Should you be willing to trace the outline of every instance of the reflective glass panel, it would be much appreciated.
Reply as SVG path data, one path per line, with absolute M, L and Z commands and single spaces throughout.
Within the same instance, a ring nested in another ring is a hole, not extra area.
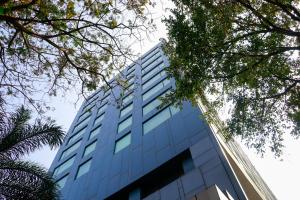
M 85 174 L 89 171 L 91 163 L 91 160 L 88 160 L 88 161 L 80 165 L 77 172 L 76 176 L 75 180 L 76 179 Z
M 132 116 L 130 116 L 130 117 L 123 121 L 118 125 L 118 133 L 119 133 L 127 128 L 131 126 L 132 122 Z
M 56 176 L 60 174 L 66 170 L 70 167 L 71 167 L 74 162 L 75 158 L 75 156 L 72 157 L 59 166 L 54 170 L 53 176 Z
M 94 122 L 94 126 L 100 124 L 100 123 L 103 119 L 104 117 L 104 113 L 101 115 L 96 117 L 95 121 Z
M 98 109 L 97 115 L 98 114 L 100 114 L 106 109 L 107 105 L 106 103 L 105 105 L 104 105 Z
M 63 159 L 75 151 L 80 147 L 81 143 L 82 140 L 79 140 L 79 141 L 75 143 L 67 149 L 64 151 L 63 152 L 60 159 Z
M 93 138 L 94 137 L 99 134 L 101 130 L 101 126 L 96 127 L 98 128 L 92 130 L 90 134 L 89 139 Z
M 68 177 L 68 175 L 65 176 L 56 182 L 56 183 L 59 187 L 59 189 L 62 189 L 64 187 Z
M 164 86 L 162 82 L 159 83 L 148 91 L 142 95 L 142 97 L 143 101 L 147 100 L 149 98 L 157 92 L 161 90 Z
M 86 129 L 86 127 L 80 130 L 80 131 L 76 133 L 72 136 L 70 137 L 67 144 L 69 144 L 75 141 L 79 138 L 85 133 Z
M 89 116 L 90 114 L 91 116 L 91 112 L 90 111 L 86 111 L 85 113 L 81 115 L 78 119 L 78 121 L 80 121 Z
M 142 76 L 142 82 L 143 82 L 154 75 L 155 74 L 163 68 L 164 63 L 162 63 L 158 65 L 154 68 L 149 71 L 149 72 Z
M 120 111 L 120 118 L 124 116 L 130 112 L 131 112 L 133 108 L 133 104 L 131 102 L 131 104 L 127 106 Z
M 142 59 L 143 62 L 147 61 L 147 60 L 157 53 L 159 50 L 160 49 L 156 49 L 150 52 L 148 53 L 150 54 L 148 54 L 144 57 Z
M 149 120 L 144 123 L 143 126 L 143 133 L 146 134 L 152 130 L 157 127 L 172 116 L 170 114 L 169 108 L 167 108 L 161 111 Z
M 131 135 L 130 133 L 128 134 L 117 141 L 116 142 L 115 149 L 115 153 L 119 152 L 121 150 L 130 145 L 131 141 Z
M 89 117 L 88 117 L 82 121 L 77 124 L 74 129 L 73 132 L 77 132 L 78 131 L 88 124 L 91 117 L 90 115 Z
M 142 88 L 144 90 L 148 88 L 154 83 L 164 76 L 165 75 L 165 71 L 163 71 L 157 74 L 149 80 L 147 82 L 143 83 Z
M 146 73 L 157 65 L 163 62 L 163 61 L 162 57 L 160 57 L 158 58 L 147 66 L 145 66 L 142 70 L 143 75 L 145 73 Z
M 85 147 L 84 153 L 83 156 L 84 157 L 89 154 L 95 150 L 97 141 L 94 141 L 94 142 Z
M 134 93 L 130 94 L 127 96 L 123 98 L 123 104 L 129 103 L 133 98 L 133 94 Z

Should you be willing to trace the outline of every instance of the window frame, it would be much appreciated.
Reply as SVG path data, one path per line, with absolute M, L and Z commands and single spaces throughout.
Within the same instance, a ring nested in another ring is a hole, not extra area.
M 133 118 L 132 114 L 130 115 L 118 123 L 117 130 L 117 134 L 119 134 L 123 132 L 125 130 L 126 130 L 132 126 L 133 122 Z M 126 127 L 119 131 L 119 128 L 121 124 L 128 120 L 131 119 L 130 125 Z
M 97 139 L 94 140 L 85 146 L 84 149 L 82 156 L 82 158 L 87 157 L 85 156 L 89 155 L 93 152 L 94 152 L 97 146 Z M 91 151 L 87 154 L 85 154 L 87 148 L 91 146 L 92 145 L 94 144 L 95 145 L 93 150 Z
M 119 118 L 122 118 L 130 113 L 133 109 L 133 102 L 130 102 L 132 103 L 128 104 L 121 109 L 120 110 Z M 129 111 L 122 115 L 122 111 L 131 106 L 131 109 Z
M 166 78 L 166 73 L 164 69 L 161 70 L 155 74 L 150 78 L 146 81 L 142 83 L 142 90 L 145 91 L 149 88 L 151 87 L 151 85 L 158 81 L 158 80 Z M 147 85 L 147 87 L 144 88 L 145 84 L 146 86 Z M 149 84 L 150 82 L 150 85 L 148 85 L 146 84 Z M 154 79 L 155 78 L 157 79 Z
M 70 168 L 73 164 L 75 162 L 76 154 L 74 155 L 63 162 L 55 168 L 52 174 L 54 175 L 52 176 L 59 176 L 57 175 L 61 174 Z M 58 169 L 69 161 L 72 160 L 72 162 L 69 167 L 65 168 L 62 172 L 61 170 L 58 174 L 55 173 L 57 169 Z
M 88 140 L 92 139 L 99 134 L 100 134 L 102 128 L 102 124 L 100 124 L 91 130 L 89 135 Z M 98 133 L 94 135 L 92 136 L 94 137 L 91 137 L 92 133 L 98 129 L 99 128 L 100 128 Z
M 159 101 L 158 97 L 159 98 L 162 97 L 168 93 L 171 92 L 171 87 L 169 87 L 169 88 L 165 90 L 158 95 L 157 96 L 157 97 L 148 102 L 144 105 L 142 107 L 142 115 L 143 117 L 147 116 L 147 115 L 155 110 L 159 111 L 159 110 L 163 109 L 168 106 L 171 104 L 166 105 L 160 109 L 157 109 L 155 108 L 149 111 L 145 114 L 144 113 L 144 108 L 148 106 L 152 103 L 157 100 Z M 161 105 L 161 101 L 160 104 L 157 106 L 160 106 Z
M 172 108 L 176 106 L 173 105 L 171 104 L 162 109 L 158 112 L 156 113 L 148 119 L 143 122 L 142 125 L 142 129 L 143 135 L 145 135 L 152 131 L 152 130 L 156 128 L 162 124 L 166 121 L 170 119 L 177 114 L 180 110 L 180 109 L 178 110 L 174 113 L 173 114 Z M 167 110 L 169 117 L 162 121 L 163 120 L 158 121 L 161 122 L 155 126 L 151 129 L 146 132 L 145 131 L 145 124 L 148 123 L 156 117 L 165 111 Z
M 80 164 L 77 168 L 76 175 L 75 173 L 75 178 L 74 179 L 76 180 L 82 176 L 88 173 L 90 170 L 92 159 L 92 158 L 89 159 Z M 79 172 L 82 166 L 84 166 L 86 164 L 89 163 L 88 170 L 84 173 L 79 176 L 78 175 Z
M 78 140 L 75 141 L 77 142 L 71 143 L 73 144 L 69 146 L 69 147 L 62 151 L 61 155 L 60 156 L 59 160 L 63 160 L 63 159 L 68 157 L 69 156 L 73 154 L 71 153 L 73 153 L 79 148 L 80 148 L 82 142 L 82 138 Z M 72 151 L 66 155 L 64 157 L 64 153 L 69 150 L 77 144 L 79 143 L 79 146 Z
M 69 173 L 68 173 L 59 179 L 55 181 L 55 183 L 59 188 L 58 187 L 59 190 L 63 189 L 66 184 L 67 181 L 69 176 Z M 64 178 L 65 180 L 65 181 L 62 187 L 60 185 L 59 187 L 59 182 L 63 180 Z
M 83 136 L 86 131 L 86 128 L 89 126 L 87 125 L 83 127 L 70 136 L 67 141 L 66 145 L 69 146 L 67 145 L 72 144 L 76 141 L 77 141 L 78 138 L 81 138 L 82 134 Z M 72 141 L 70 140 L 73 138 L 78 134 L 81 132 L 82 131 L 83 131 L 80 135 L 79 137 Z
M 129 146 L 130 146 L 132 140 L 131 139 L 131 131 L 127 133 L 123 135 L 123 136 L 119 138 L 115 141 L 114 150 L 114 154 L 117 154 L 118 153 Z M 117 150 L 117 146 L 118 142 L 119 142 L 123 139 L 127 137 L 128 136 L 130 136 L 129 143 L 129 144 L 122 148 L 117 151 L 115 150 Z
M 157 48 L 155 48 L 148 53 L 146 54 L 148 55 L 146 55 L 141 58 L 142 64 L 144 63 L 152 57 L 158 52 L 161 52 L 160 51 L 160 49 L 156 47 Z M 154 51 L 158 51 L 156 52 Z
M 131 102 L 133 102 L 134 97 L 134 93 L 132 92 L 128 94 L 122 98 L 122 102 L 125 106 L 126 105 Z M 132 96 L 131 99 L 124 103 L 124 99 L 129 98 L 127 97 Z

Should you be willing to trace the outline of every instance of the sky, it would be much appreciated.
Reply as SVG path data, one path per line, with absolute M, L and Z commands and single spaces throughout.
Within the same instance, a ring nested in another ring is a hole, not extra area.
M 249 149 L 243 145 L 241 145 L 245 152 L 249 157 L 251 161 L 275 195 L 280 200 L 295 200 L 299 199 L 299 195 L 300 165 L 300 158 L 299 154 L 300 140 L 296 140 L 286 135 L 284 145 L 286 146 L 282 158 L 278 159 L 274 158 L 273 154 L 267 152 L 263 158 L 257 155 L 253 149 Z M 52 97 L 47 101 L 56 109 L 47 113 L 49 115 L 60 125 L 67 131 L 73 120 L 83 101 L 83 99 L 79 100 L 76 105 L 74 104 L 77 99 L 76 93 L 70 91 L 63 97 Z M 159 42 L 159 38 L 166 38 L 166 29 L 163 23 L 160 22 L 162 15 L 169 12 L 163 9 L 170 7 L 170 3 L 166 1 L 159 1 L 156 6 L 155 10 L 150 8 L 152 15 L 157 26 L 157 31 L 146 37 L 143 42 L 134 44 L 136 52 L 143 54 Z M 52 150 L 46 147 L 36 152 L 25 158 L 31 160 L 40 164 L 47 168 L 49 168 L 54 157 L 58 149 Z

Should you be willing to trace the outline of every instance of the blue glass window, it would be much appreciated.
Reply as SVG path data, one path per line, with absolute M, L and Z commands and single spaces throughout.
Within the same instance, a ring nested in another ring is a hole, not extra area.
M 76 176 L 75 180 L 76 179 L 87 173 L 88 173 L 89 170 L 91 165 L 91 159 L 87 161 L 79 166 Z
M 118 129 L 118 133 L 119 133 L 128 128 L 132 125 L 132 116 L 129 117 L 120 123 L 119 122 Z
M 181 110 L 178 108 L 173 107 L 175 106 L 170 106 L 162 110 L 157 114 L 153 117 L 148 120 L 144 123 L 143 124 L 143 134 L 146 134 L 167 120 L 172 116 L 179 112 Z
M 79 141 L 75 143 L 67 149 L 63 151 L 63 152 L 60 159 L 63 159 L 71 154 L 75 151 L 80 147 L 81 143 L 82 140 L 79 140 Z
M 130 104 L 124 108 L 120 111 L 120 118 L 131 112 L 133 108 L 133 103 Z
M 84 157 L 89 154 L 93 152 L 95 150 L 97 142 L 97 140 L 87 146 L 85 148 L 83 156 Z
M 100 133 L 101 129 L 101 126 L 96 127 L 98 128 L 93 129 L 90 133 L 89 139 L 92 139 L 93 138 Z
M 159 83 L 149 90 L 142 95 L 143 102 L 144 101 L 148 99 L 153 95 L 162 89 L 162 88 L 170 83 L 170 80 L 169 79 L 165 79 Z
M 68 175 L 65 176 L 57 181 L 56 183 L 59 187 L 59 189 L 62 189 L 65 185 L 66 182 L 68 178 Z
M 130 145 L 131 141 L 131 133 L 129 133 L 120 139 L 116 141 L 115 148 L 115 153 L 119 152 L 120 151 L 126 147 Z
M 66 170 L 71 167 L 74 162 L 75 158 L 75 156 L 74 156 L 70 158 L 56 168 L 55 169 L 53 173 L 53 176 L 56 176 L 60 174 Z
M 157 74 L 142 85 L 142 89 L 145 90 L 148 88 L 154 83 L 166 75 L 165 71 L 163 71 Z
M 75 141 L 79 138 L 85 133 L 86 129 L 86 127 L 80 130 L 72 136 L 70 137 L 67 143 L 68 144 L 69 144 Z

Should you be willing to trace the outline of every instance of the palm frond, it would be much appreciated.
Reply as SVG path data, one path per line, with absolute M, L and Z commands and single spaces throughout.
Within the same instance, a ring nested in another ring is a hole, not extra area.
M 58 146 L 62 143 L 64 136 L 64 132 L 60 126 L 55 125 L 55 123 L 51 121 L 45 122 L 38 120 L 33 125 L 29 125 L 28 122 L 30 119 L 30 112 L 22 106 L 21 108 L 17 109 L 16 113 L 9 118 L 4 126 L 0 132 L 0 159 L 10 159 L 14 160 L 19 158 L 22 156 L 40 148 L 44 145 L 49 145 L 51 149 Z
M 25 200 L 54 200 L 59 199 L 58 194 L 58 189 L 54 181 L 44 168 L 41 167 L 34 163 L 25 161 L 0 160 L 0 198 L 8 200 L 12 199 Z

